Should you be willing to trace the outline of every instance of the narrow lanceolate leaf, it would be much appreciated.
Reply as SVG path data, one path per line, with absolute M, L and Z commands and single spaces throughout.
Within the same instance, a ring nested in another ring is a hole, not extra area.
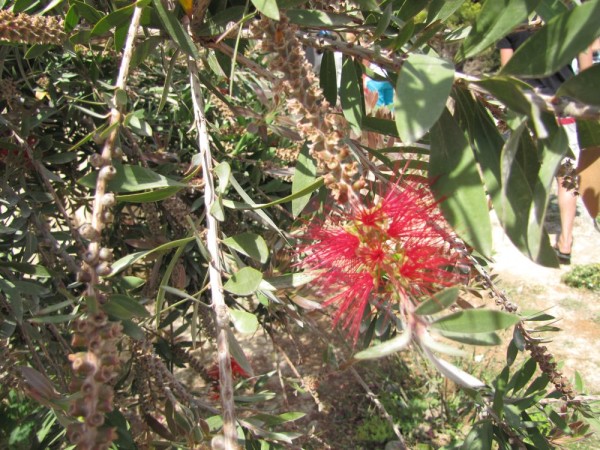
M 108 190 L 113 192 L 124 193 L 139 192 L 145 190 L 168 187 L 185 187 L 185 184 L 171 179 L 157 173 L 147 168 L 139 166 L 125 165 L 118 163 L 114 163 L 116 170 L 116 175 L 112 178 L 108 184 Z M 94 171 L 78 180 L 78 183 L 89 188 L 95 188 L 98 172 Z
M 345 57 L 343 59 L 340 92 L 340 99 L 344 116 L 356 133 L 360 135 L 361 129 L 362 119 L 364 115 L 362 95 L 361 92 L 361 84 L 353 58 Z
M 200 59 L 198 51 L 190 37 L 174 14 L 174 13 L 165 8 L 161 0 L 153 0 L 153 4 L 155 8 L 159 18 L 168 34 L 179 47 L 183 51 L 188 55 L 196 59 Z
M 584 103 L 596 106 L 600 106 L 600 89 L 598 89 L 598 82 L 600 79 L 600 65 L 595 65 L 578 74 L 576 77 L 570 79 L 561 86 L 557 93 L 558 96 L 563 96 L 572 97 Z
M 397 129 L 402 141 L 407 144 L 417 142 L 434 125 L 442 113 L 451 90 L 454 77 L 454 68 L 448 61 L 431 56 L 419 54 L 411 54 L 404 63 L 398 76 L 394 101 L 394 110 Z
M 400 351 L 407 347 L 411 340 L 412 335 L 410 330 L 404 330 L 401 334 L 389 340 L 362 351 L 354 355 L 354 358 L 359 360 L 368 359 L 376 359 L 384 357 Z
M 569 147 L 566 132 L 553 121 L 550 115 L 546 115 L 546 123 L 551 135 L 548 139 L 538 141 L 539 146 L 538 153 L 541 157 L 541 164 L 533 191 L 533 200 L 529 214 L 528 234 L 527 238 L 532 260 L 539 260 L 542 264 L 552 267 L 558 267 L 558 261 L 549 241 L 548 235 L 544 232 L 544 224 L 552 182 L 559 166 Z
M 320 86 L 326 99 L 330 104 L 335 105 L 337 102 L 337 86 L 336 73 L 335 56 L 333 52 L 329 51 L 325 51 L 322 58 L 319 76 L 320 82 Z
M 585 3 L 555 17 L 528 39 L 524 44 L 520 46 L 508 62 L 502 69 L 501 73 L 527 77 L 536 77 L 549 76 L 571 62 L 580 52 L 584 51 L 593 40 L 600 35 L 600 1 L 595 0 Z
M 150 314 L 143 305 L 142 305 L 136 300 L 128 296 L 120 294 L 111 294 L 109 301 L 101 307 L 105 312 L 121 320 L 131 319 L 133 317 L 149 317 Z
M 266 262 L 269 256 L 269 250 L 263 237 L 253 233 L 243 233 L 241 234 L 224 239 L 223 243 L 229 247 L 254 259 L 262 263 Z
M 485 2 L 470 33 L 464 41 L 456 56 L 457 62 L 474 56 L 488 48 L 500 39 L 505 36 L 517 25 L 524 21 L 533 11 L 539 0 L 496 0 Z
M 280 20 L 280 15 L 278 7 L 276 0 L 251 0 L 256 9 L 269 18 L 278 21 Z
M 475 424 L 467 436 L 460 450 L 491 450 L 493 439 L 493 427 L 490 420 L 484 420 Z
M 459 287 L 450 287 L 436 294 L 431 298 L 420 304 L 418 308 L 414 311 L 418 315 L 433 315 L 449 307 L 458 299 Z
M 292 183 L 292 194 L 294 194 L 305 189 L 316 181 L 316 166 L 313 160 L 309 155 L 308 146 L 305 145 L 298 157 L 295 168 Z M 311 193 L 308 193 L 301 197 L 293 199 L 291 204 L 293 217 L 297 217 L 308 203 L 311 197 Z
M 452 381 L 464 387 L 471 389 L 478 389 L 486 386 L 484 383 L 478 379 L 462 370 L 450 363 L 436 356 L 426 347 L 421 347 L 425 355 L 435 366 L 441 373 Z
M 448 111 L 445 111 L 436 125 L 431 130 L 431 151 L 429 165 L 429 177 L 433 184 L 432 189 L 438 199 L 443 200 L 440 206 L 444 215 L 450 224 L 461 237 L 483 255 L 490 256 L 492 248 L 492 235 L 487 200 L 477 168 L 477 163 L 462 131 Z
M 253 314 L 245 311 L 239 310 L 230 309 L 229 312 L 234 326 L 238 332 L 247 334 L 256 332 L 259 325 L 257 317 Z
M 496 213 L 504 230 L 512 242 L 524 255 L 531 257 L 527 242 L 528 213 L 533 199 L 533 188 L 529 181 L 537 179 L 539 168 L 536 149 L 532 147 L 531 138 L 520 128 L 514 129 L 506 142 L 499 133 L 493 120 L 482 104 L 474 99 L 469 92 L 457 88 L 455 92 L 456 106 L 456 114 L 461 127 L 467 131 L 473 150 L 480 165 L 486 189 L 491 198 Z M 510 165 L 505 157 L 513 145 L 517 155 Z
M 444 337 L 461 343 L 470 345 L 491 346 L 500 345 L 502 341 L 498 334 L 494 332 L 486 333 L 464 333 L 458 332 L 440 331 L 440 335 L 444 336 Z
M 224 286 L 225 290 L 234 294 L 243 296 L 251 294 L 257 290 L 262 280 L 262 273 L 257 270 L 250 267 L 245 267 L 234 273 Z
M 471 333 L 486 333 L 507 328 L 519 322 L 520 318 L 516 315 L 501 311 L 484 309 L 471 309 L 456 312 L 441 318 L 431 324 L 432 328 L 450 332 Z

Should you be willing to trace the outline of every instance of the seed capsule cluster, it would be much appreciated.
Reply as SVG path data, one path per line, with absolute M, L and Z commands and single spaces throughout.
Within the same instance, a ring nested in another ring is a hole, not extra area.
M 3 10 L 0 13 L 0 40 L 16 43 L 37 44 L 55 44 L 60 45 L 66 40 L 67 36 L 64 30 L 63 21 L 54 17 L 34 15 L 30 15 L 23 13 L 15 14 L 13 11 Z
M 329 188 L 340 203 L 344 203 L 366 185 L 364 179 L 359 172 L 358 164 L 352 157 L 348 146 L 343 140 L 345 135 L 349 134 L 347 122 L 340 115 L 331 113 L 329 103 L 323 98 L 322 91 L 317 85 L 312 66 L 306 59 L 302 46 L 296 35 L 297 27 L 290 23 L 286 17 L 282 16 L 280 21 L 276 22 L 263 18 L 254 24 L 252 30 L 253 36 L 261 41 L 261 50 L 274 55 L 269 62 L 271 70 L 284 74 L 274 86 L 274 93 L 288 95 L 287 105 L 290 112 L 299 117 L 298 132 L 310 142 L 310 154 L 316 159 L 319 169 L 324 175 L 325 185 Z
M 79 391 L 80 395 L 75 397 L 70 403 L 69 414 L 83 420 L 69 425 L 67 432 L 70 440 L 79 449 L 102 448 L 109 448 L 112 442 L 116 437 L 116 431 L 112 428 L 104 426 L 105 418 L 105 413 L 112 411 L 114 394 L 111 383 L 118 374 L 119 361 L 116 344 L 121 335 L 122 327 L 120 323 L 109 322 L 107 315 L 103 312 L 98 312 L 76 322 L 72 343 L 73 347 L 83 347 L 87 350 L 69 355 L 73 371 L 76 375 L 71 384 L 71 391 Z

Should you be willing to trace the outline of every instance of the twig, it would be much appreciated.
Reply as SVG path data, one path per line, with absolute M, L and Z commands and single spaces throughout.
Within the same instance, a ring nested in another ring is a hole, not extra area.
M 209 277 L 212 305 L 216 317 L 217 349 L 219 370 L 220 396 L 223 409 L 223 439 L 219 441 L 219 446 L 227 450 L 238 448 L 234 400 L 233 399 L 233 385 L 231 369 L 231 358 L 229 350 L 228 337 L 229 326 L 228 309 L 225 303 L 221 276 L 222 270 L 219 252 L 218 223 L 211 212 L 215 199 L 215 191 L 212 171 L 213 169 L 203 100 L 196 61 L 189 56 L 187 62 L 189 71 L 196 130 L 198 134 L 198 145 L 203 166 L 204 194 L 207 234 L 206 232 L 207 248 L 210 256 L 209 267 Z M 184 17 L 183 22 L 191 36 L 189 18 Z
M 271 81 L 278 79 L 274 74 L 257 63 L 237 52 L 236 57 L 237 61 L 248 68 L 252 70 L 257 74 Z M 211 48 L 219 51 L 230 57 L 233 57 L 235 53 L 233 48 L 223 42 L 207 42 L 204 44 L 207 48 Z
M 584 120 L 596 120 L 600 119 L 600 107 L 589 105 L 564 97 L 557 97 L 553 95 L 542 94 L 533 90 L 523 90 L 522 93 L 528 101 L 544 111 L 550 112 L 558 116 L 568 116 Z M 490 92 L 476 83 L 485 79 L 485 78 L 465 74 L 457 72 L 455 75 L 455 80 L 460 81 L 470 90 L 477 93 L 494 96 Z
M 358 373 L 355 368 L 351 367 L 350 371 L 354 377 L 365 391 L 370 399 L 375 405 L 379 410 L 384 417 L 390 424 L 399 441 L 400 447 L 403 450 L 408 450 L 402 434 L 398 426 L 394 421 L 393 417 L 389 414 L 383 405 Z
M 379 51 L 371 49 L 352 43 L 345 42 L 328 37 L 319 37 L 300 31 L 295 34 L 303 44 L 317 49 L 334 51 L 361 59 L 365 59 L 376 64 L 382 68 L 395 72 L 400 71 L 405 58 L 401 56 L 386 55 Z M 600 108 L 562 97 L 541 94 L 533 91 L 524 91 L 523 93 L 528 101 L 542 109 L 560 116 L 568 116 L 585 120 L 600 120 Z M 469 90 L 494 96 L 476 83 L 485 79 L 485 77 L 478 77 L 462 73 L 456 71 L 454 80 L 463 82 Z
M 118 76 L 115 85 L 115 91 L 112 101 L 109 126 L 112 130 L 105 142 L 102 150 L 98 166 L 100 167 L 93 204 L 91 225 L 93 235 L 88 247 L 88 257 L 93 261 L 100 251 L 100 236 L 105 226 L 105 222 L 107 218 L 105 213 L 109 204 L 106 197 L 107 183 L 114 174 L 115 168 L 111 165 L 119 127 L 115 125 L 120 123 L 122 114 L 118 106 L 118 93 L 125 90 L 133 53 L 134 43 L 142 12 L 142 8 L 136 6 L 133 13 L 124 49 Z M 102 273 L 100 273 L 101 263 L 88 271 L 91 278 L 88 283 L 88 296 L 96 299 L 96 286 Z

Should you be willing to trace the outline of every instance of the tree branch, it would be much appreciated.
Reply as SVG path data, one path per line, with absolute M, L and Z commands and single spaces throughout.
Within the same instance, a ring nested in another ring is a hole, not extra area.
M 219 372 L 220 396 L 223 409 L 223 438 L 215 440 L 213 445 L 226 450 L 238 449 L 237 436 L 231 365 L 231 359 L 228 342 L 229 320 L 228 310 L 224 296 L 221 275 L 222 269 L 219 251 L 218 228 L 218 222 L 211 212 L 215 199 L 212 159 L 207 129 L 206 118 L 204 114 L 204 105 L 196 62 L 193 58 L 189 57 L 187 61 L 190 80 L 195 120 L 195 125 L 198 135 L 198 145 L 203 166 L 204 194 L 207 234 L 206 232 L 207 248 L 210 256 L 209 267 L 209 276 L 212 305 L 216 318 L 217 348 Z M 189 19 L 185 16 L 183 20 L 190 36 Z

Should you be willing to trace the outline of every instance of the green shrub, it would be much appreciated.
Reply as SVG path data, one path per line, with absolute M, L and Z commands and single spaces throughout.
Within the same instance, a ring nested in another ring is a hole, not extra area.
M 562 282 L 571 287 L 588 289 L 594 292 L 600 292 L 600 264 L 596 263 L 597 264 L 579 265 L 575 266 L 562 277 Z

